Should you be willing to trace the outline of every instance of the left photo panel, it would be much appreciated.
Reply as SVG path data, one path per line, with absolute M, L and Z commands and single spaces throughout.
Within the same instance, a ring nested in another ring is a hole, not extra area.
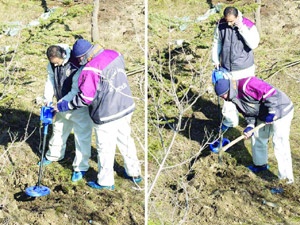
M 0 224 L 81 224 L 110 225 L 145 224 L 145 191 L 147 172 L 147 155 L 146 86 L 145 71 L 146 39 L 145 35 L 146 19 L 145 0 L 111 1 L 89 0 L 65 0 L 61 1 L 33 0 L 29 1 L 14 0 L 0 2 L 1 21 L 0 50 L 0 160 Z

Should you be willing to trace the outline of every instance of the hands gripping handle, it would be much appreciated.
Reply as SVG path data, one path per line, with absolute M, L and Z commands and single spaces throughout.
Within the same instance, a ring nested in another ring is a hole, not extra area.
M 48 129 L 48 125 L 51 124 L 52 124 L 52 120 L 54 115 L 54 111 L 53 107 L 46 106 L 42 106 L 40 114 L 40 119 L 42 123 L 44 126 L 44 134 L 47 134 Z

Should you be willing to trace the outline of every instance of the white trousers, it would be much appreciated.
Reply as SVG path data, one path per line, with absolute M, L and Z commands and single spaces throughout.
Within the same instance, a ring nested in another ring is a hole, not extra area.
M 114 121 L 99 125 L 95 123 L 94 128 L 96 137 L 98 158 L 98 170 L 97 181 L 99 185 L 105 186 L 109 186 L 114 185 L 114 162 L 116 147 L 117 146 L 123 158 L 124 162 L 124 166 L 126 173 L 130 176 L 138 176 L 141 174 L 141 170 L 139 161 L 137 157 L 137 153 L 135 144 L 133 139 L 131 136 L 131 129 L 130 124 L 132 113 L 124 117 Z
M 267 164 L 268 160 L 268 145 L 269 137 L 273 136 L 272 140 L 273 142 L 274 153 L 277 160 L 278 166 L 278 175 L 279 179 L 288 179 L 289 182 L 293 182 L 294 180 L 292 165 L 292 161 L 290 145 L 289 139 L 291 122 L 293 117 L 294 110 L 293 110 L 282 118 L 273 122 L 272 124 L 268 124 L 264 127 L 255 132 L 251 139 L 253 163 L 258 166 L 262 165 Z M 263 123 L 260 120 L 259 123 Z
M 227 126 L 228 127 L 235 127 L 238 125 L 239 121 L 239 116 L 238 112 L 234 103 L 228 101 L 224 101 L 222 110 L 223 120 L 223 124 Z M 237 80 L 248 77 L 255 76 L 255 65 L 254 65 L 250 67 L 242 70 L 228 72 L 226 75 L 228 79 Z
M 224 101 L 222 109 L 223 120 L 222 122 L 225 126 L 230 127 L 236 127 L 238 125 L 239 121 L 239 114 L 238 112 L 235 104 L 229 101 Z
M 78 109 L 65 112 L 58 112 L 55 117 L 53 124 L 53 132 L 50 140 L 49 141 L 49 149 L 46 154 L 46 159 L 53 161 L 58 161 L 64 158 L 65 154 L 67 140 L 73 128 L 74 133 L 75 145 L 75 156 L 72 166 L 73 164 L 74 171 L 87 171 L 89 168 L 89 159 L 91 155 L 91 137 L 93 124 L 88 111 L 88 107 L 84 107 Z

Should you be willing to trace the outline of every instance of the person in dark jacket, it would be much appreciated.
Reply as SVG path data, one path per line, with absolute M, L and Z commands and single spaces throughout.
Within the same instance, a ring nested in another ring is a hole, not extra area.
M 43 165 L 48 165 L 54 161 L 58 161 L 63 159 L 65 155 L 67 140 L 73 128 L 74 131 L 75 147 L 75 157 L 73 163 L 73 169 L 74 169 L 71 180 L 75 182 L 81 179 L 89 168 L 89 160 L 91 153 L 91 142 L 92 126 L 93 124 L 89 116 L 87 108 L 83 108 L 76 111 L 60 112 L 56 113 L 53 124 L 53 130 L 52 135 L 49 141 L 49 149 L 46 153 L 45 157 L 43 160 Z M 65 100 L 66 101 L 71 100 L 78 92 L 78 79 L 80 70 L 79 65 L 75 57 L 73 57 L 69 46 L 65 44 L 50 45 L 47 50 L 47 57 L 49 61 L 47 68 L 48 75 L 44 90 L 44 94 L 45 104 L 48 105 L 53 101 L 54 96 L 58 102 Z
M 252 21 L 244 17 L 240 11 L 234 7 L 229 6 L 224 9 L 223 15 L 224 17 L 218 22 L 215 30 L 212 51 L 212 61 L 215 68 L 221 68 L 227 71 L 226 75 L 228 79 L 238 80 L 246 77 L 255 76 L 255 67 L 253 50 L 258 46 L 260 38 L 257 28 Z M 238 123 L 238 117 L 235 106 L 229 102 L 225 102 L 222 111 L 224 118 L 222 125 L 222 130 L 224 131 L 229 127 L 235 127 Z
M 269 168 L 267 163 L 268 159 L 268 142 L 270 135 L 272 137 L 275 155 L 278 163 L 278 175 L 279 179 L 287 179 L 288 184 L 294 182 L 291 153 L 289 138 L 291 122 L 293 117 L 294 109 L 293 104 L 287 95 L 280 90 L 276 88 L 264 81 L 255 77 L 251 77 L 247 78 L 244 78 L 237 81 L 226 79 L 221 79 L 216 82 L 215 87 L 215 93 L 226 101 L 234 102 L 238 110 L 244 117 L 248 125 L 244 130 L 244 135 L 248 138 L 252 137 L 252 155 L 254 165 L 247 167 L 255 173 Z M 267 123 L 264 127 L 260 129 L 251 136 L 249 132 L 257 125 L 262 123 Z
M 135 108 L 135 104 L 132 95 L 125 71 L 125 66 L 123 56 L 114 50 L 104 49 L 97 45 L 93 45 L 85 39 L 78 39 L 73 46 L 74 55 L 79 61 L 81 65 L 85 65 L 81 72 L 78 80 L 79 92 L 71 101 L 63 101 L 57 104 L 58 111 L 65 111 L 88 106 L 90 115 L 94 123 L 94 127 L 96 136 L 98 157 L 98 172 L 97 181 L 90 181 L 87 183 L 91 188 L 114 190 L 114 161 L 116 146 L 118 146 L 124 160 L 125 173 L 124 176 L 138 184 L 142 179 L 140 175 L 141 171 L 134 141 L 131 135 L 130 121 Z

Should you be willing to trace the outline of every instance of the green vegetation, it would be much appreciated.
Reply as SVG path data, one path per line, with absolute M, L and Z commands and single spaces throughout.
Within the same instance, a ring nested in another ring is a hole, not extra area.
M 0 66 L 1 71 L 0 78 L 1 82 L 0 87 L 3 91 L 0 95 L 0 106 L 8 108 L 12 101 L 17 101 L 16 103 L 20 109 L 27 109 L 22 106 L 23 99 L 19 102 L 16 96 L 20 95 L 24 95 L 27 90 L 17 87 L 28 86 L 36 79 L 41 79 L 35 75 L 45 74 L 45 48 L 51 44 L 60 42 L 73 43 L 76 37 L 79 35 L 85 36 L 86 34 L 84 30 L 75 30 L 73 31 L 69 25 L 76 17 L 78 18 L 89 15 L 92 9 L 92 5 L 79 6 L 71 6 L 68 8 L 54 8 L 48 19 L 39 19 L 39 26 L 25 26 L 23 25 L 16 37 L 4 37 L 5 40 L 9 40 L 11 46 L 7 46 L 8 50 L 6 50 L 0 55 L 0 59 L 3 63 Z M 18 26 L 10 26 L 4 19 L 0 25 L 0 29 L 3 30 L 18 28 Z M 30 3 L 20 5 L 25 9 L 30 8 Z M 31 70 L 34 64 L 35 71 Z
M 249 141 L 242 141 L 225 153 L 221 164 L 217 155 L 210 152 L 208 144 L 217 137 L 218 121 L 218 112 L 217 101 L 211 82 L 211 75 L 213 67 L 211 63 L 211 45 L 216 22 L 222 17 L 222 13 L 216 13 L 201 21 L 196 19 L 205 14 L 212 6 L 208 1 L 173 1 L 151 1 L 149 7 L 149 53 L 148 63 L 149 67 L 148 86 L 148 163 L 151 169 L 149 181 L 150 188 L 148 224 L 266 224 L 287 221 L 293 223 L 294 215 L 286 215 L 282 207 L 272 209 L 262 203 L 262 198 L 288 208 L 289 202 L 293 203 L 295 198 L 289 195 L 293 189 L 299 195 L 296 187 L 286 187 L 288 194 L 283 197 L 271 195 L 269 189 L 273 185 L 284 185 L 277 180 L 277 162 L 272 150 L 272 144 L 270 139 L 269 163 L 271 168 L 268 174 L 253 175 L 246 168 L 252 161 Z M 270 83 L 287 93 L 295 104 L 295 110 L 299 110 L 299 93 L 294 93 L 290 87 L 299 90 L 299 72 L 296 66 L 300 64 L 299 57 L 299 48 L 291 48 L 291 43 L 296 43 L 294 24 L 291 19 L 294 11 L 289 13 L 288 19 L 278 12 L 279 5 L 274 6 L 270 3 L 265 3 L 262 12 L 262 31 L 260 45 L 255 51 L 255 59 L 257 67 L 257 76 L 265 79 Z M 258 5 L 251 1 L 229 1 L 235 6 L 247 17 L 254 20 L 253 13 Z M 299 123 L 293 123 L 291 131 L 291 146 L 294 150 L 295 160 L 298 166 Z M 239 126 L 226 132 L 224 137 L 233 140 L 242 134 L 246 122 L 241 117 Z M 291 28 L 290 32 L 280 29 L 278 29 L 282 26 Z M 292 212 L 299 216 L 299 208 Z M 221 12 L 228 1 L 223 1 Z M 300 119 L 295 112 L 295 122 Z M 242 204 L 244 209 L 239 210 Z M 299 174 L 295 169 L 294 173 Z
M 92 1 L 46 1 L 50 10 L 50 16 L 44 13 L 45 8 L 39 0 L 29 1 L 14 0 L 0 2 L 0 90 L 0 171 L 1 177 L 0 184 L 1 188 L 0 193 L 0 221 L 6 224 L 84 224 L 91 220 L 96 224 L 142 224 L 144 220 L 144 207 L 143 182 L 139 189 L 131 182 L 118 173 L 115 177 L 115 184 L 116 188 L 115 192 L 93 190 L 85 182 L 97 179 L 97 154 L 94 137 L 92 141 L 92 153 L 90 169 L 83 180 L 76 183 L 71 183 L 72 167 L 75 151 L 74 136 L 70 135 L 67 145 L 65 158 L 59 162 L 51 164 L 43 169 L 42 185 L 48 186 L 51 191 L 49 196 L 32 200 L 25 199 L 24 189 L 37 183 L 39 168 L 36 163 L 40 160 L 41 141 L 44 139 L 40 129 L 40 105 L 36 103 L 36 98 L 42 96 L 47 75 L 46 67 L 48 62 L 45 53 L 48 46 L 57 43 L 66 43 L 71 46 L 77 38 L 82 37 L 90 40 Z M 142 37 L 144 30 L 137 22 L 144 18 L 142 14 L 134 13 L 141 12 L 142 4 L 111 1 L 101 3 L 101 10 L 99 28 L 103 28 L 99 42 L 111 49 L 115 49 L 126 54 L 125 58 L 130 68 L 138 69 L 144 67 L 138 63 L 144 62 L 142 49 L 136 37 Z M 136 140 L 139 157 L 143 162 L 144 154 L 144 140 L 145 132 L 144 113 L 143 88 L 144 72 L 137 72 L 129 77 L 136 100 L 137 110 L 133 117 L 132 133 Z M 115 17 L 122 18 L 123 31 L 120 31 L 120 24 Z M 50 125 L 47 139 L 47 143 L 52 133 L 52 125 Z M 134 29 L 132 20 L 136 23 L 138 30 Z M 46 143 L 46 152 L 49 147 Z

